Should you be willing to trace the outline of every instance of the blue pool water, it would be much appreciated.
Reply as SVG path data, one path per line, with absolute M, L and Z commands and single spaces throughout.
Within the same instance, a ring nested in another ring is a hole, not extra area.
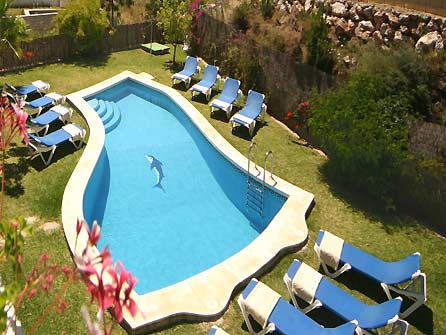
M 135 291 L 142 294 L 171 285 L 212 267 L 244 248 L 259 235 L 282 206 L 286 199 L 271 191 L 266 192 L 264 219 L 246 209 L 246 175 L 232 164 L 213 147 L 187 117 L 176 103 L 162 93 L 131 80 L 127 80 L 88 99 L 100 99 L 115 102 L 121 110 L 121 121 L 114 130 L 106 134 L 105 146 L 84 195 L 84 216 L 90 222 L 97 219 L 103 228 L 99 248 L 109 245 L 114 259 L 119 260 L 139 279 Z M 146 155 L 156 159 L 153 169 Z M 160 186 L 154 187 L 160 181 Z

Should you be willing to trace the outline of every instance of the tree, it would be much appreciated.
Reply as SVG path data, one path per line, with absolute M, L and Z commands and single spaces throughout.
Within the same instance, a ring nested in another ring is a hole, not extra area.
M 81 55 L 94 55 L 99 50 L 101 50 L 101 42 L 104 36 L 105 30 L 108 25 L 105 9 L 100 8 L 99 0 L 72 0 L 64 11 L 60 11 L 56 18 L 56 22 L 59 33 L 67 35 L 73 39 L 76 52 Z
M 18 57 L 20 53 L 19 44 L 21 40 L 25 39 L 27 35 L 26 27 L 26 23 L 23 18 L 19 18 L 12 16 L 8 16 L 6 12 L 12 4 L 14 0 L 0 0 L 0 50 L 10 48 Z
M 158 12 L 158 20 L 159 18 L 158 26 L 163 29 L 163 35 L 166 41 L 174 46 L 173 60 L 173 64 L 175 64 L 176 49 L 177 45 L 183 42 L 186 38 L 188 33 L 191 29 L 192 17 L 188 10 L 188 1 L 184 0 L 162 0 L 160 8 Z

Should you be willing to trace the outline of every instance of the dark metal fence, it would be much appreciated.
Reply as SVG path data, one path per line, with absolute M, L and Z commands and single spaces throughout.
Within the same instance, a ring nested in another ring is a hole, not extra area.
M 2 50 L 0 56 L 0 73 L 3 72 L 21 69 L 43 64 L 49 64 L 69 59 L 73 54 L 72 44 L 69 37 L 62 35 L 55 35 L 36 39 L 26 42 L 22 42 L 21 47 L 23 51 L 23 56 L 19 58 L 9 49 Z M 103 46 L 106 48 L 102 51 L 108 52 L 126 50 L 139 47 L 141 43 L 149 42 L 150 36 L 150 24 L 144 23 L 118 26 L 114 32 L 105 34 Z M 159 42 L 161 35 L 154 22 L 153 33 L 153 40 Z

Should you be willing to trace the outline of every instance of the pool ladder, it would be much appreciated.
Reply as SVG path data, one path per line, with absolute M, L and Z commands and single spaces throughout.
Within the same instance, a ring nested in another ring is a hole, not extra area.
M 272 151 L 267 151 L 264 158 L 263 165 L 263 173 L 262 182 L 258 181 L 258 177 L 261 173 L 257 166 L 258 165 L 254 162 L 255 175 L 250 173 L 251 155 L 255 148 L 255 154 L 257 154 L 257 146 L 255 142 L 251 142 L 248 153 L 247 183 L 246 206 L 248 210 L 252 210 L 257 213 L 262 217 L 264 213 L 264 203 L 265 181 L 266 174 L 267 168 L 267 162 L 269 157 L 273 159 L 273 155 Z M 272 173 L 273 169 L 273 161 L 271 159 L 270 172 L 270 178 L 276 183 Z

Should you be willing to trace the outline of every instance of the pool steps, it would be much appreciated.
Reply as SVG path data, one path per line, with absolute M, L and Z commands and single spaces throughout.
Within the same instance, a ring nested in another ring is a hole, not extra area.
M 115 102 L 99 99 L 93 99 L 88 102 L 90 106 L 96 110 L 104 125 L 105 129 L 105 133 L 109 133 L 117 127 L 121 120 L 121 112 L 119 106 Z

